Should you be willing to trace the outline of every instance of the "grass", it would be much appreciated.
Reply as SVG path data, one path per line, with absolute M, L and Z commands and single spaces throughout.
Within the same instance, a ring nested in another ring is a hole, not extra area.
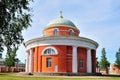
M 58 77 L 53 77 L 55 76 L 51 77 L 41 77 L 27 76 L 15 76 L 15 74 L 13 73 L 0 73 L 0 80 L 120 80 L 120 77 L 100 77 L 96 78 L 98 77 L 94 77 L 90 78 L 92 77 L 87 77 L 85 76 L 81 78 L 79 75 L 79 77 L 77 76 L 78 77 L 73 77 L 69 78 L 69 76 L 67 77 L 62 77 L 64 76 Z M 12 75 L 11 76 L 11 74 L 12 74 Z M 85 77 L 86 77 L 86 78 L 85 79 Z

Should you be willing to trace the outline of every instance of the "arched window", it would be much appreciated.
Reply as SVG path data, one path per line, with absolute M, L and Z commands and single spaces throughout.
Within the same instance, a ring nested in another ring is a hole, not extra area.
M 51 47 L 47 47 L 49 48 L 45 48 L 42 53 L 42 55 L 57 55 L 57 51 L 53 48 Z
M 73 35 L 73 30 L 71 28 L 69 31 L 69 35 Z
M 54 29 L 54 36 L 58 36 L 58 29 Z

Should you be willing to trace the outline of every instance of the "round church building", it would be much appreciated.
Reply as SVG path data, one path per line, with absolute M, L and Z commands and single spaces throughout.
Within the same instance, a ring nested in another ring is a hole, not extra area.
M 62 14 L 60 14 L 60 17 L 48 23 L 46 27 L 44 28 L 42 37 L 35 38 L 27 41 L 25 44 L 27 54 L 26 63 L 26 72 L 37 72 L 54 73 L 96 73 L 96 50 L 98 46 L 98 43 L 90 39 L 83 37 L 81 37 L 79 36 L 80 32 L 78 28 L 76 27 L 74 23 L 67 19 L 63 18 Z

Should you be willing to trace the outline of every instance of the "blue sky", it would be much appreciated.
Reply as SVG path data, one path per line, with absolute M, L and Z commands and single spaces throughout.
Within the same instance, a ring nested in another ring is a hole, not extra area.
M 28 28 L 29 29 L 23 31 L 23 35 L 25 40 L 26 41 L 30 39 L 42 36 L 42 31 L 43 29 L 50 21 L 59 17 L 59 15 L 60 9 L 63 13 L 64 18 L 65 18 L 72 21 L 77 27 L 80 31 L 80 35 L 78 36 L 86 37 L 94 40 L 99 43 L 99 46 L 97 50 L 97 56 L 100 61 L 101 57 L 101 51 L 103 47 L 106 49 L 107 56 L 108 60 L 112 63 L 114 63 L 115 59 L 115 55 L 118 50 L 118 49 L 120 46 L 120 0 L 34 0 L 34 2 L 30 4 L 30 7 L 33 8 L 32 11 L 33 16 L 32 17 L 33 22 L 31 24 L 32 26 Z M 25 49 L 22 44 L 19 50 L 18 49 L 17 55 L 22 62 L 24 62 L 26 57 Z

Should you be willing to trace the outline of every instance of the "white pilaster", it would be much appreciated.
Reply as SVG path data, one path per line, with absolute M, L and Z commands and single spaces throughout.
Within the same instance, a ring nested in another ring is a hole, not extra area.
M 29 65 L 29 53 L 27 51 L 27 55 L 26 58 L 27 56 L 26 61 L 26 72 L 29 72 L 29 67 L 28 69 Z
M 92 63 L 91 60 L 92 62 L 91 57 L 91 49 L 87 49 L 87 73 L 92 73 Z
M 30 53 L 29 60 L 29 72 L 32 72 L 32 49 L 30 49 Z
M 72 59 L 72 71 L 73 73 L 77 73 L 77 47 L 75 46 L 73 46 Z

